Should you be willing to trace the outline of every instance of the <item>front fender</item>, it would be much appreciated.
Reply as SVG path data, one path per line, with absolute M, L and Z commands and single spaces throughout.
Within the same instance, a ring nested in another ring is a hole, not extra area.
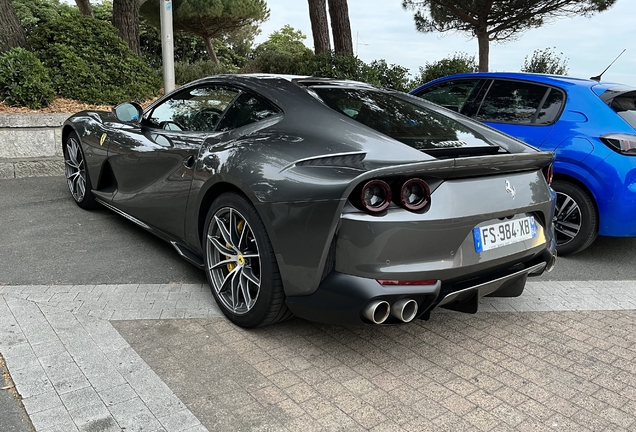
M 97 114 L 93 115 L 89 112 L 81 112 L 67 119 L 63 126 L 63 145 L 71 131 L 75 132 L 79 137 L 86 159 L 86 167 L 94 188 L 97 186 L 102 167 L 107 158 L 108 148 L 108 140 L 101 140 L 101 136 L 106 132 L 103 124 Z

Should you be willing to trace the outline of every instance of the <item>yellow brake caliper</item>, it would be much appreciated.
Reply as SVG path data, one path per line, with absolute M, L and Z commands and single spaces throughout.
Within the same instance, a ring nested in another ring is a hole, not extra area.
M 243 232 L 242 231 L 244 227 L 244 220 L 240 220 L 237 224 L 237 232 L 238 230 L 239 234 Z M 237 264 L 233 263 L 228 263 L 227 266 L 228 271 L 231 272 L 236 268 Z M 226 243 L 226 247 L 230 248 L 231 246 L 230 244 Z M 226 255 L 226 259 L 230 259 L 231 257 Z

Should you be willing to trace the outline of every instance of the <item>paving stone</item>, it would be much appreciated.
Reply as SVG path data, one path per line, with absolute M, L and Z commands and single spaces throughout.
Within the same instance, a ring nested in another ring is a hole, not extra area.
M 16 287 L 0 289 L 0 325 L 17 325 L 15 333 L 1 335 L 0 346 L 11 372 L 11 361 L 24 363 L 22 374 L 16 369 L 17 382 L 42 391 L 24 399 L 30 415 L 67 408 L 76 415 L 71 431 L 99 426 L 109 412 L 120 427 L 142 430 L 210 430 L 488 430 L 554 430 L 553 423 L 561 430 L 631 430 L 636 420 L 636 335 L 636 314 L 631 310 L 606 311 L 601 308 L 625 307 L 635 284 L 629 283 L 596 284 L 531 282 L 521 299 L 482 299 L 495 310 L 523 309 L 529 312 L 462 314 L 450 312 L 434 313 L 428 322 L 415 322 L 407 326 L 350 329 L 295 320 L 255 331 L 240 330 L 223 319 L 210 319 L 219 310 L 214 305 L 207 285 L 144 285 Z M 34 372 L 38 364 L 32 359 L 42 355 L 44 365 L 60 392 L 65 391 L 61 381 L 79 376 L 60 370 L 73 361 L 90 386 L 61 393 L 66 407 L 50 383 L 44 390 L 28 380 L 25 371 Z M 128 338 L 139 321 L 119 321 L 171 317 L 142 328 L 139 338 Z M 172 321 L 192 315 L 202 320 Z M 62 430 L 55 424 L 41 430 Z M 83 411 L 76 404 L 95 407 Z
M 63 403 L 58 394 L 52 389 L 49 391 L 29 397 L 22 397 L 22 402 L 25 408 L 30 415 L 55 408 L 63 408 Z

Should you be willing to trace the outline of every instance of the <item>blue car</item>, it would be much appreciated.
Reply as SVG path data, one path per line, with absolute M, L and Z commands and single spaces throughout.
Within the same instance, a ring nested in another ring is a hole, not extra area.
M 576 253 L 588 247 L 598 235 L 619 237 L 636 236 L 636 88 L 620 84 L 552 75 L 521 73 L 473 73 L 449 76 L 432 81 L 412 91 L 412 94 L 480 121 L 544 151 L 554 151 L 556 156 L 552 186 L 557 194 L 555 225 L 558 252 L 562 255 Z

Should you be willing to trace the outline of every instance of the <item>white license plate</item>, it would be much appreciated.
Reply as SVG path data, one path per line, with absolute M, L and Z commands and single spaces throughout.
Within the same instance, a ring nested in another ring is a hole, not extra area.
M 512 244 L 536 237 L 536 224 L 533 216 L 520 218 L 481 227 L 473 228 L 473 235 L 476 252 L 481 252 Z

